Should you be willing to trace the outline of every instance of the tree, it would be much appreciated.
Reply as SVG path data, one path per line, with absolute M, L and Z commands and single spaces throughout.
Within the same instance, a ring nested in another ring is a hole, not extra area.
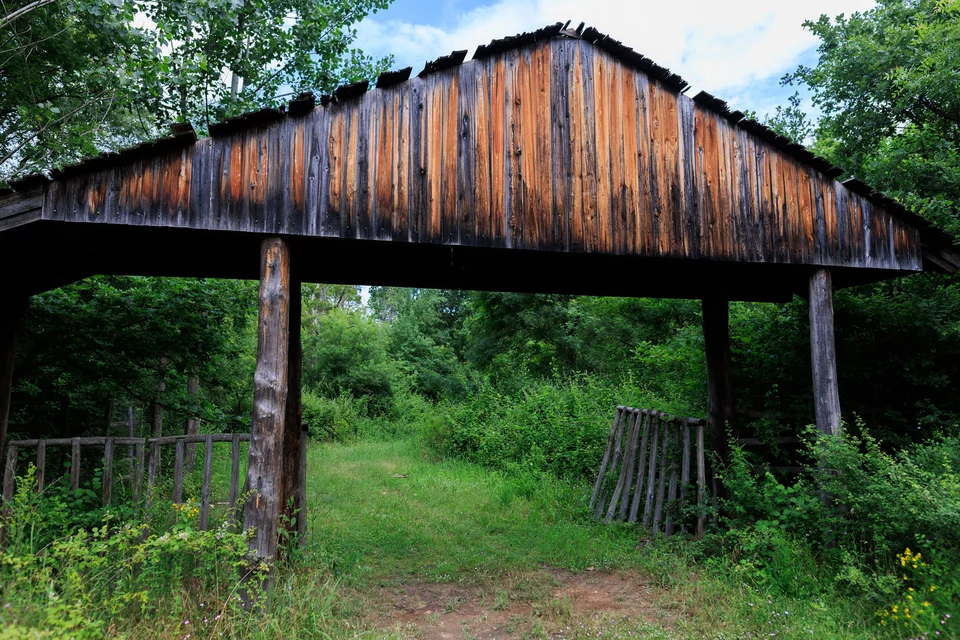
M 351 27 L 370 13 L 386 7 L 390 0 L 71 0 L 53 2 L 34 1 L 0 13 L 0 182 L 20 174 L 39 171 L 164 134 L 166 126 L 173 121 L 190 121 L 203 134 L 211 123 L 241 112 L 281 105 L 301 91 L 330 92 L 340 84 L 373 77 L 386 69 L 391 59 L 374 60 L 351 46 L 357 32 Z
M 821 39 L 817 66 L 802 66 L 784 78 L 785 84 L 802 83 L 811 88 L 813 101 L 823 112 L 816 134 L 816 149 L 850 173 L 897 199 L 960 238 L 960 83 L 957 75 L 960 68 L 960 0 L 882 0 L 871 10 L 832 20 L 825 15 L 804 25 Z

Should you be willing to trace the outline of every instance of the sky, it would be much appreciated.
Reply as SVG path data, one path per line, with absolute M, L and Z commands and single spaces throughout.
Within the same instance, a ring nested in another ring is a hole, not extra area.
M 728 0 L 724 2 L 699 0 L 493 0 L 395 0 L 388 9 L 368 17 L 358 25 L 357 46 L 369 55 L 395 57 L 394 69 L 412 66 L 416 75 L 426 62 L 459 49 L 468 49 L 468 61 L 479 44 L 571 19 L 573 27 L 582 21 L 620 41 L 687 80 L 692 86 L 688 96 L 703 90 L 729 102 L 733 108 L 755 110 L 761 117 L 783 104 L 796 88 L 780 87 L 780 78 L 801 64 L 814 64 L 818 40 L 801 26 L 804 20 L 868 10 L 875 0 Z

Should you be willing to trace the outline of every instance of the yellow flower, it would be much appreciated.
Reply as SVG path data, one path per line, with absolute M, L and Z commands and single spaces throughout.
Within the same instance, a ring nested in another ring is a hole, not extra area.
M 924 607 L 929 607 L 931 606 L 929 602 L 928 601 L 924 601 L 923 604 Z
M 933 585 L 932 584 L 929 590 L 931 592 L 933 592 L 937 587 Z

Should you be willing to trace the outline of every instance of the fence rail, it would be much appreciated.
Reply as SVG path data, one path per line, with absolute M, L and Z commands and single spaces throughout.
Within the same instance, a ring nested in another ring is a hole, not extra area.
M 595 518 L 608 522 L 615 520 L 636 523 L 639 519 L 642 527 L 652 532 L 662 531 L 667 537 L 674 533 L 676 518 L 686 504 L 691 483 L 691 459 L 695 454 L 696 474 L 697 537 L 702 537 L 705 533 L 708 493 L 706 476 L 705 441 L 704 433 L 707 423 L 702 419 L 672 416 L 655 410 L 621 406 L 617 407 L 590 503 Z M 695 448 L 691 439 L 691 427 L 695 430 Z
M 7 446 L 3 483 L 3 498 L 5 503 L 11 501 L 14 495 L 17 463 L 20 450 L 35 447 L 37 451 L 36 465 L 37 473 L 36 492 L 42 491 L 45 486 L 47 447 L 71 447 L 70 487 L 76 490 L 79 486 L 82 447 L 103 447 L 103 489 L 102 500 L 104 507 L 111 504 L 114 480 L 114 451 L 117 446 L 133 447 L 131 458 L 132 499 L 135 503 L 145 496 L 144 514 L 148 512 L 159 469 L 161 447 L 173 445 L 175 449 L 173 503 L 182 503 L 184 458 L 186 444 L 204 443 L 204 460 L 199 523 L 201 530 L 207 530 L 209 517 L 213 443 L 228 442 L 232 443 L 232 462 L 229 501 L 229 518 L 234 518 L 239 491 L 240 457 L 240 443 L 250 440 L 250 434 L 203 434 L 199 435 L 169 436 L 152 438 L 108 437 L 86 437 L 21 440 L 10 441 Z M 141 495 L 145 467 L 147 475 L 146 495 Z M 145 451 L 149 447 L 149 459 L 145 466 Z

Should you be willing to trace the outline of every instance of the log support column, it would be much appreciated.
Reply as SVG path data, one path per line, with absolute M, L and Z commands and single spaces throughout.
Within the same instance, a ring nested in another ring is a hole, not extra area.
M 809 312 L 812 371 L 816 422 L 819 432 L 823 434 L 841 435 L 841 418 L 837 378 L 834 324 L 832 275 L 830 269 L 822 268 L 814 272 L 810 279 L 809 288 Z
M 261 274 L 258 308 L 258 343 L 247 482 L 250 492 L 245 505 L 244 529 L 255 528 L 255 533 L 250 542 L 251 555 L 268 563 L 272 571 L 277 552 L 278 534 L 278 522 L 283 496 L 283 460 L 288 392 L 290 342 L 289 338 L 291 293 L 290 250 L 286 241 L 278 237 L 270 237 L 263 240 L 261 247 Z
M 11 395 L 13 376 L 14 357 L 16 346 L 16 332 L 23 315 L 26 310 L 28 298 L 24 296 L 15 296 L 7 298 L 10 302 L 0 316 L 0 465 L 4 465 L 8 422 L 11 409 Z
M 734 437 L 738 435 L 735 422 L 735 398 L 732 375 L 732 362 L 729 337 L 729 302 L 724 299 L 703 299 L 702 304 L 702 317 L 707 373 L 709 438 L 710 446 L 714 453 L 715 461 L 726 463 L 729 453 L 727 427 L 732 428 Z M 714 495 L 718 497 L 723 488 L 718 486 L 715 474 L 712 480 Z
M 305 470 L 301 461 L 302 419 L 302 355 L 301 332 L 301 284 L 298 278 L 292 278 L 290 291 L 288 392 L 283 443 L 282 496 L 281 509 L 285 516 L 282 525 L 291 533 L 304 531 L 302 526 L 306 513 L 304 501 L 305 497 L 299 489 L 304 479 Z

